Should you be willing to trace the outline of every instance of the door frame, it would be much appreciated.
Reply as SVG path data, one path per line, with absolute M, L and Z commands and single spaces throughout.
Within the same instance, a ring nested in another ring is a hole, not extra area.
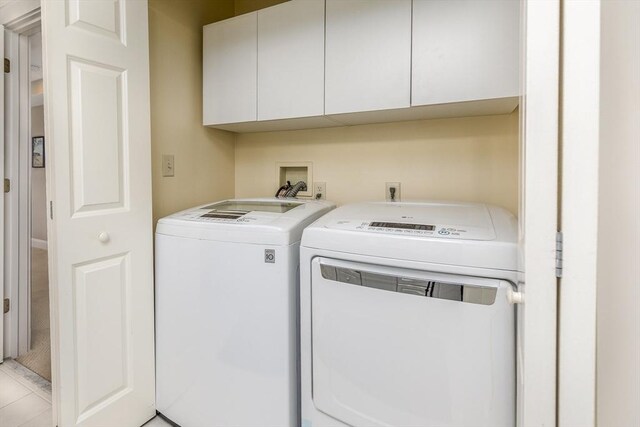
M 519 228 L 520 270 L 523 279 L 526 272 L 526 281 L 520 281 L 519 288 L 524 295 L 524 304 L 520 305 L 518 355 L 520 382 L 518 416 L 518 426 L 555 426 L 557 409 L 556 383 L 557 375 L 556 361 L 557 315 L 556 239 L 558 228 L 559 119 L 560 63 L 560 0 L 523 0 L 522 19 L 521 78 L 522 96 L 520 104 L 520 174 Z
M 19 270 L 18 261 L 19 233 L 17 224 L 19 216 L 19 191 L 14 189 L 5 195 L 5 210 L 4 239 L 5 243 L 4 262 L 4 296 L 14 303 L 19 301 Z M 17 144 L 9 142 L 19 140 L 19 114 L 14 113 L 19 110 L 18 97 L 18 78 L 17 73 L 7 73 L 5 77 L 5 110 L 4 115 L 5 135 L 5 178 L 9 178 L 12 186 L 19 181 L 19 148 Z M 14 358 L 18 357 L 19 337 L 18 339 L 19 323 L 18 319 L 19 309 L 9 311 L 4 320 L 4 356 Z M 18 62 L 18 34 L 9 30 L 3 30 L 5 37 L 5 57 L 9 59 L 13 65 Z
M 29 141 L 30 129 L 30 95 L 28 37 L 40 26 L 40 2 L 36 0 L 14 0 L 0 6 L 0 24 L 5 26 L 6 44 L 5 56 L 12 61 L 12 72 L 5 75 L 6 85 L 5 99 L 8 107 L 5 112 L 5 134 L 7 141 L 19 141 L 19 144 L 6 144 L 5 151 L 7 156 L 5 176 L 11 179 L 12 188 L 6 199 L 5 237 L 7 244 L 4 258 L 5 262 L 4 284 L 5 294 L 11 301 L 11 309 L 4 326 L 5 357 L 15 358 L 29 350 L 30 330 L 30 253 L 30 221 L 20 221 L 20 218 L 30 217 L 30 145 Z
M 563 54 L 562 123 L 561 226 L 564 237 L 563 272 L 560 289 L 558 369 L 558 426 L 579 426 L 589 427 L 597 424 L 597 400 L 596 392 L 597 320 L 599 179 L 601 107 L 601 31 L 603 2 L 599 0 L 588 2 L 563 0 Z
M 30 45 L 29 40 L 31 35 L 39 31 L 39 21 L 35 20 L 28 30 L 19 30 L 18 36 L 19 54 L 18 77 L 19 88 L 18 93 L 20 111 L 19 116 L 19 180 L 17 188 L 19 192 L 18 237 L 18 248 L 19 304 L 18 313 L 18 356 L 30 351 L 31 327 L 31 248 L 32 244 L 31 231 L 31 126 L 30 67 Z M 20 221 L 21 218 L 28 218 L 29 220 Z
M 6 176 L 5 171 L 5 161 L 4 114 L 4 89 L 4 78 L 6 73 L 3 72 L 0 87 L 0 93 L 3 101 L 0 107 L 0 113 L 2 116 L 2 120 L 0 120 L 0 139 L 2 142 L 2 148 L 0 154 L 0 174 L 3 179 Z M 4 273 L 5 241 L 5 220 L 4 215 L 6 195 L 3 192 L 3 196 L 0 202 L 0 239 L 3 243 L 0 249 L 0 256 L 2 260 L 0 263 L 0 276 L 4 278 L 5 272 Z M 4 328 L 4 296 L 5 292 L 4 283 L 0 291 L 0 299 L 3 303 L 3 310 L 2 317 L 0 317 L 0 329 L 3 334 Z M 0 30 L 3 34 L 0 34 L 0 42 L 2 45 L 1 50 L 4 58 L 4 39 L 5 37 L 4 26 L 0 25 Z M 0 344 L 0 363 L 2 363 L 4 356 L 4 345 L 5 347 L 4 338 Z

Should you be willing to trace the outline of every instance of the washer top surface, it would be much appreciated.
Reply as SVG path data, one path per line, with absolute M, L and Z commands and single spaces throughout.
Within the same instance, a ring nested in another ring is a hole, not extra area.
M 335 207 L 331 202 L 291 199 L 265 198 L 255 198 L 253 199 L 231 199 L 203 205 L 176 213 L 159 220 L 155 234 L 176 236 L 204 240 L 212 240 L 262 244 L 290 244 L 300 240 L 303 228 Z
M 305 230 L 302 240 L 302 246 L 339 252 L 433 263 L 506 270 L 517 270 L 517 219 L 505 209 L 483 204 L 433 201 L 429 202 L 361 203 L 342 206 L 326 215 Z

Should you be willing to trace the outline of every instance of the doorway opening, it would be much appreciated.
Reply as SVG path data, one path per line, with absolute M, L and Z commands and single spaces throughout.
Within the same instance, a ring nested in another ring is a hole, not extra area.
M 0 21 L 3 40 L 2 47 L 5 59 L 3 112 L 2 121 L 4 128 L 3 143 L 5 188 L 3 216 L 4 248 L 0 264 L 3 268 L 5 308 L 1 353 L 0 374 L 0 389 L 5 390 L 1 411 L 16 413 L 16 419 L 49 426 L 53 420 L 49 299 L 46 183 L 45 172 L 48 164 L 45 144 L 42 37 L 39 1 L 9 2 L 0 9 Z
M 28 91 L 28 97 L 20 96 L 21 102 L 28 101 L 29 125 L 20 129 L 28 132 L 27 138 L 20 138 L 22 146 L 30 154 L 20 166 L 28 171 L 21 176 L 27 178 L 26 183 L 20 183 L 22 188 L 26 188 L 26 203 L 22 204 L 22 218 L 28 218 L 24 233 L 19 237 L 26 249 L 22 251 L 27 257 L 26 268 L 22 269 L 27 280 L 21 280 L 21 286 L 26 287 L 21 293 L 27 295 L 27 304 L 21 304 L 26 310 L 27 323 L 25 331 L 21 333 L 21 341 L 26 341 L 26 349 L 22 348 L 16 361 L 51 382 L 51 350 L 49 304 L 47 226 L 46 185 L 46 155 L 44 131 L 43 79 L 42 66 L 42 32 L 37 28 L 29 34 L 21 45 L 21 54 L 25 53 L 28 60 L 28 72 L 20 75 L 29 77 L 26 84 L 22 83 L 20 89 Z M 25 65 L 25 61 L 21 61 L 21 65 Z

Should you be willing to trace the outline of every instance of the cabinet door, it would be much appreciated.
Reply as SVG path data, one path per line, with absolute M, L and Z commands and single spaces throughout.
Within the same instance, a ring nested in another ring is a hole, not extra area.
M 424 105 L 519 96 L 519 0 L 413 0 L 412 83 L 412 105 Z
M 326 0 L 326 57 L 325 112 L 331 114 L 410 107 L 411 45 L 411 0 Z
M 324 0 L 293 0 L 282 4 L 258 11 L 258 120 L 267 120 L 324 115 Z
M 257 43 L 257 13 L 255 12 L 205 26 L 203 32 L 203 119 L 204 125 L 256 121 Z

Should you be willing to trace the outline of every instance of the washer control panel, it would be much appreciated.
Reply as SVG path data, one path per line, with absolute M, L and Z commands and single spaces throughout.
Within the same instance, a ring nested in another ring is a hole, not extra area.
M 266 224 L 273 221 L 278 215 L 271 213 L 263 213 L 235 211 L 224 211 L 205 209 L 197 209 L 195 210 L 187 211 L 182 214 L 176 215 L 176 219 L 205 223 L 247 224 Z
M 287 200 L 227 200 L 177 213 L 172 216 L 173 219 L 204 223 L 241 224 L 258 224 L 262 225 L 271 223 L 280 218 L 283 214 L 305 204 L 297 201 Z

